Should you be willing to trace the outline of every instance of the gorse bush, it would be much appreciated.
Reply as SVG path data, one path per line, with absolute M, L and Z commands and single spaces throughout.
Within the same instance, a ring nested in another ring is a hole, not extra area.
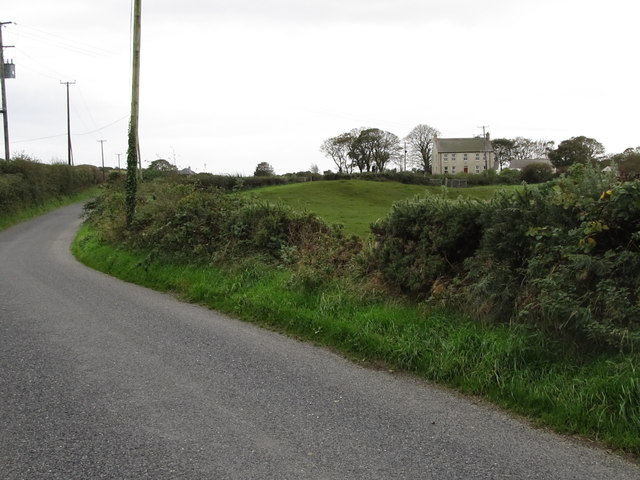
M 399 288 L 402 292 L 417 298 L 425 298 L 440 278 L 453 276 L 461 272 L 464 260 L 474 253 L 477 248 L 480 237 L 479 217 L 485 206 L 483 202 L 467 199 L 449 200 L 439 197 L 427 197 L 396 203 L 387 217 L 372 226 L 372 230 L 377 238 L 377 246 L 371 253 L 372 268 L 380 272 L 390 285 Z
M 313 214 L 297 212 L 283 205 L 261 202 L 226 194 L 218 189 L 204 191 L 196 185 L 160 180 L 142 184 L 139 192 L 135 218 L 130 227 L 126 227 L 123 217 L 124 199 L 121 186 L 115 185 L 96 200 L 86 205 L 87 220 L 99 229 L 104 240 L 115 243 L 123 243 L 133 248 L 148 251 L 154 255 L 167 256 L 183 261 L 202 263 L 227 262 L 239 257 L 259 256 L 270 262 L 293 264 L 299 261 L 298 251 L 312 252 L 318 250 L 314 245 L 322 244 L 327 250 L 329 244 L 339 245 L 341 240 L 340 232 L 328 226 Z
M 592 347 L 610 347 L 638 350 L 640 342 L 640 183 L 615 184 L 615 180 L 581 165 L 567 177 L 536 187 L 526 186 L 516 192 L 502 192 L 486 203 L 458 202 L 429 198 L 397 204 L 387 218 L 373 227 L 378 241 L 370 256 L 370 265 L 379 271 L 390 287 L 433 303 L 437 302 L 496 321 L 529 323 L 544 330 L 570 336 L 578 343 Z
M 97 168 L 90 166 L 79 166 L 75 167 L 61 164 L 48 165 L 39 163 L 26 156 L 22 155 L 9 161 L 0 160 L 0 208 L 2 212 L 9 213 L 28 207 L 41 205 L 48 201 L 77 193 L 82 190 L 99 183 L 101 177 Z

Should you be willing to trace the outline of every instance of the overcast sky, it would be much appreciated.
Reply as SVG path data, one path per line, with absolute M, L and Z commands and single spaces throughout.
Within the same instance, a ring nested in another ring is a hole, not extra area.
M 143 163 L 163 158 L 199 172 L 252 175 L 257 163 L 267 160 L 278 174 L 306 170 L 315 163 L 322 171 L 336 167 L 318 151 L 323 140 L 358 127 L 377 127 L 403 137 L 416 125 L 424 122 L 440 130 L 444 138 L 480 135 L 484 124 L 493 138 L 521 136 L 558 142 L 579 134 L 598 139 L 610 154 L 640 145 L 640 41 L 638 37 L 640 1 L 626 0 L 372 0 L 142 0 L 142 23 L 140 140 Z M 75 164 L 101 165 L 100 139 L 104 139 L 105 164 L 114 167 L 126 148 L 131 89 L 131 0 L 20 0 L 3 5 L 1 22 L 16 22 L 3 28 L 6 58 L 15 62 L 16 78 L 6 81 L 12 155 L 23 152 L 47 163 L 67 160 L 66 117 L 66 88 L 59 82 L 76 81 L 70 86 L 72 138 Z

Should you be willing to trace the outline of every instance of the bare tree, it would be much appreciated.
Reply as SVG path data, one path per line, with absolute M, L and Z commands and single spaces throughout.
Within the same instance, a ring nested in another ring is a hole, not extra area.
M 320 147 L 320 151 L 333 160 L 338 169 L 338 173 L 351 173 L 353 167 L 349 155 L 353 138 L 351 133 L 345 133 L 325 140 Z
M 514 145 L 512 153 L 514 159 L 520 160 L 548 158 L 548 151 L 554 147 L 554 141 L 538 140 L 535 141 L 527 138 L 519 137 L 514 138 Z
M 408 153 L 411 164 L 416 166 L 427 173 L 431 173 L 431 168 L 433 144 L 434 137 L 441 134 L 437 129 L 426 124 L 418 124 L 405 138 L 410 151 Z

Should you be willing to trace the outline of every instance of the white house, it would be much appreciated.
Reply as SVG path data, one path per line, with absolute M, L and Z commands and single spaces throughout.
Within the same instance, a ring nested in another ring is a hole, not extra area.
M 432 174 L 452 174 L 463 173 L 478 174 L 486 170 L 496 168 L 496 159 L 491 142 L 488 132 L 485 137 L 463 138 L 434 138 L 432 157 Z

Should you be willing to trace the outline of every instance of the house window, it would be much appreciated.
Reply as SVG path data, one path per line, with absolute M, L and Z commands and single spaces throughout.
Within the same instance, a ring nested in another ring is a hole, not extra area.
M 466 162 L 468 159 L 468 155 L 466 152 L 464 155 L 464 161 Z
M 480 168 L 477 164 L 475 168 L 475 172 L 476 174 L 480 173 Z
M 447 162 L 448 160 L 448 154 L 444 154 L 444 161 Z
M 456 165 L 452 166 L 452 170 L 451 171 L 454 175 L 455 173 L 456 167 L 454 166 Z
M 444 173 L 448 173 L 448 166 L 444 166 Z
M 478 153 L 476 153 L 475 156 L 476 161 L 479 161 L 480 159 L 480 154 Z
M 452 156 L 452 161 L 455 161 L 456 159 L 456 154 L 454 153 L 452 153 L 451 158 Z

